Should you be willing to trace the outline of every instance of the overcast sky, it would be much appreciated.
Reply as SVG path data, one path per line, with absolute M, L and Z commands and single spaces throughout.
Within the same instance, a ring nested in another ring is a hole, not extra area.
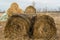
M 58 9 L 56 8 L 60 7 L 60 0 L 4 0 L 0 0 L 0 9 L 3 10 L 7 10 L 11 4 L 11 3 L 16 2 L 19 4 L 20 8 L 24 9 L 28 6 L 33 4 L 31 3 L 34 1 L 35 2 L 35 6 L 37 9 L 42 8 L 46 8 L 47 7 L 49 9 L 53 8 L 51 9 Z

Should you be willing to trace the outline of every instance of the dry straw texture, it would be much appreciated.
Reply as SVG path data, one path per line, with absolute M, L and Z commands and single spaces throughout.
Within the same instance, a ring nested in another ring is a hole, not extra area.
M 26 14 L 21 14 L 19 15 L 14 15 L 10 17 L 9 18 L 4 30 L 5 38 L 8 38 L 8 40 L 10 39 L 11 40 L 31 40 L 29 39 L 35 40 L 55 40 L 56 32 L 57 31 L 54 20 L 53 18 L 47 15 L 42 15 L 38 17 L 35 15 L 34 17 L 33 14 L 31 19 L 30 17 L 32 16 L 30 16 Z M 34 39 L 32 39 L 32 38 L 33 38 Z
M 20 9 L 17 3 L 12 3 L 10 7 L 7 11 L 8 16 L 12 16 L 14 14 L 22 14 L 23 12 L 21 8 Z
M 30 23 L 31 25 L 29 18 L 25 16 L 27 15 L 21 15 L 23 14 L 19 15 L 14 15 L 9 18 L 4 30 L 5 38 L 10 38 L 12 40 L 16 39 L 17 40 L 28 39 L 28 34 Z
M 28 6 L 25 10 L 25 13 L 28 14 L 35 14 L 36 13 L 36 9 L 32 6 Z
M 40 39 L 41 38 L 45 40 L 49 40 L 54 36 L 56 35 L 56 30 L 57 32 L 55 25 L 54 19 L 51 17 L 47 15 L 43 15 L 39 17 L 35 22 L 34 26 L 34 30 L 33 35 L 35 39 Z M 53 39 L 52 38 L 52 40 L 53 40 Z

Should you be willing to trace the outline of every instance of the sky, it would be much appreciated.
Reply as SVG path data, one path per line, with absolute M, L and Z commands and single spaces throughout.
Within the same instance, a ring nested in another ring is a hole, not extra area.
M 7 10 L 13 2 L 16 2 L 19 6 L 20 8 L 24 9 L 28 6 L 33 4 L 31 3 L 34 1 L 35 3 L 35 8 L 37 9 L 41 9 L 45 8 L 50 9 L 56 9 L 60 7 L 60 0 L 5 0 L 0 0 L 0 10 Z

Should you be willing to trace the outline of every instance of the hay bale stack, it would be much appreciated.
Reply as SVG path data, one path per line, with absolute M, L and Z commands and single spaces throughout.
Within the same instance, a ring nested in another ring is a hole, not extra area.
M 34 28 L 33 35 L 35 39 L 40 39 L 41 38 L 45 40 L 49 40 L 54 36 L 56 35 L 56 30 L 57 32 L 55 25 L 54 19 L 51 17 L 47 15 L 43 15 L 41 16 L 35 21 Z
M 28 14 L 35 14 L 36 13 L 36 9 L 32 6 L 28 6 L 25 10 L 25 13 Z
M 15 3 L 12 3 L 10 7 L 7 11 L 7 13 L 9 17 L 13 15 L 14 14 L 20 14 L 24 13 L 21 8 L 19 8 L 18 4 L 14 2 Z
M 22 40 L 23 39 L 26 37 L 27 39 L 29 29 L 30 23 L 31 25 L 29 18 L 25 15 L 21 15 L 23 14 L 19 15 L 14 15 L 9 18 L 4 30 L 5 38 L 10 38 L 11 40 L 16 39 Z

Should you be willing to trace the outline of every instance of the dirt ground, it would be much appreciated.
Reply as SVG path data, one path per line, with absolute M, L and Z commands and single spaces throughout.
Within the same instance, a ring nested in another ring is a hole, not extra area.
M 60 14 L 56 13 L 46 13 L 46 15 L 49 15 L 54 18 L 56 24 L 57 32 L 57 38 L 60 40 Z M 0 22 L 0 40 L 5 40 L 4 37 L 3 31 L 4 33 L 3 29 L 4 31 L 4 27 L 6 23 L 7 22 Z M 41 12 L 41 14 L 42 14 L 42 13 Z

